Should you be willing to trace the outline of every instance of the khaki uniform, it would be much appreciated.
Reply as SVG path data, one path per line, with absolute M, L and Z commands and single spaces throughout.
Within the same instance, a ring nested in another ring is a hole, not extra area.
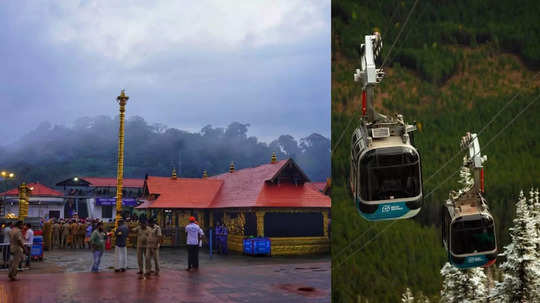
M 142 226 L 138 226 L 133 230 L 137 235 L 137 257 L 139 272 L 146 274 L 149 273 L 150 266 L 149 258 L 147 262 L 146 261 L 148 256 L 146 250 L 148 246 L 148 240 L 152 231 L 150 227 L 147 226 L 143 229 Z M 144 271 L 144 264 L 146 263 L 146 271 Z
M 81 223 L 78 225 L 77 240 L 77 247 L 80 248 L 84 248 L 84 239 L 86 231 L 86 224 Z
M 160 270 L 159 265 L 159 249 L 162 236 L 161 227 L 156 224 L 151 227 L 151 231 L 150 236 L 148 241 L 148 245 L 146 253 L 147 260 L 146 264 L 149 271 L 151 271 L 152 267 L 152 262 L 154 263 L 155 269 L 155 273 L 158 274 Z
M 16 227 L 13 227 L 9 234 L 10 240 L 10 248 L 12 255 L 13 253 L 13 258 L 9 266 L 9 270 L 8 277 L 15 280 L 18 270 L 18 266 L 22 261 L 24 257 L 24 239 L 22 233 L 20 229 Z
M 60 224 L 57 222 L 53 224 L 52 228 L 53 244 L 53 248 L 59 248 L 60 246 Z
M 78 224 L 74 222 L 70 224 L 70 227 L 69 236 L 67 237 L 71 238 L 71 243 L 70 247 L 73 248 L 75 248 L 77 232 L 78 232 Z
M 61 235 L 61 246 L 62 248 L 66 248 L 67 246 L 67 241 L 69 233 L 69 225 L 68 223 L 64 223 L 62 226 Z

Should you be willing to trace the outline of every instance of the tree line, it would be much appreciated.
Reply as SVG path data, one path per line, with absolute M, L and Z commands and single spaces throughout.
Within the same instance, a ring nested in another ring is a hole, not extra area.
M 230 163 L 234 162 L 236 169 L 246 168 L 269 163 L 273 152 L 277 154 L 278 159 L 293 158 L 313 181 L 325 181 L 330 175 L 330 140 L 319 134 L 314 133 L 297 141 L 292 135 L 281 135 L 270 143 L 260 142 L 256 137 L 247 135 L 250 125 L 237 122 L 233 122 L 226 127 L 205 126 L 198 132 L 190 132 L 168 127 L 160 123 L 150 124 L 141 117 L 135 116 L 127 119 L 125 129 L 125 163 L 124 176 L 128 178 L 142 178 L 146 175 L 169 176 L 174 167 L 181 177 L 201 177 L 203 170 L 207 170 L 210 176 L 228 171 Z M 38 181 L 45 184 L 53 185 L 60 180 L 74 176 L 116 176 L 119 117 L 97 116 L 77 119 L 71 126 L 59 125 L 52 125 L 48 122 L 44 122 L 21 138 L 17 143 L 0 149 L 0 167 L 14 171 L 18 177 L 15 181 L 8 180 L 10 187 L 21 181 L 33 182 Z

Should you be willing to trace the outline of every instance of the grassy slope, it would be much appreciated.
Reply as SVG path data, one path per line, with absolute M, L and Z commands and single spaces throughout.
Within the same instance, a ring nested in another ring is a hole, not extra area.
M 498 224 L 498 234 L 502 244 L 508 242 L 507 229 L 513 215 L 512 201 L 519 189 L 540 184 L 540 149 L 537 144 L 540 138 L 540 124 L 536 122 L 540 105 L 538 101 L 497 139 L 487 146 L 488 141 L 530 101 L 539 94 L 540 75 L 531 81 L 537 73 L 524 64 L 523 56 L 510 54 L 494 40 L 472 45 L 427 41 L 412 54 L 423 54 L 437 62 L 437 53 L 446 54 L 454 64 L 442 81 L 434 71 L 431 78 L 420 68 L 407 68 L 407 61 L 397 56 L 391 68 L 385 68 L 387 76 L 377 91 L 377 105 L 382 112 L 402 112 L 408 121 L 419 121 L 423 129 L 417 133 L 416 141 L 423 158 L 424 181 L 459 150 L 459 138 L 467 131 L 478 132 L 514 94 L 521 93 L 512 104 L 480 137 L 483 152 L 488 155 L 486 171 L 487 197 Z M 348 178 L 348 165 L 350 137 L 356 122 L 352 122 L 333 154 L 333 176 L 334 180 L 332 237 L 334 259 L 333 280 L 334 302 L 350 302 L 360 297 L 371 302 L 396 302 L 407 285 L 415 291 L 421 291 L 436 300 L 441 282 L 438 270 L 446 259 L 440 244 L 438 225 L 438 209 L 451 188 L 456 188 L 455 177 L 441 186 L 425 201 L 426 205 L 418 219 L 395 223 L 387 228 L 388 223 L 367 223 L 358 216 L 344 184 Z M 332 104 L 332 143 L 336 143 L 354 113 L 358 114 L 360 90 L 352 80 L 352 72 L 358 63 L 353 52 L 345 48 L 342 41 L 347 25 L 338 25 L 333 28 Z M 424 184 L 424 192 L 428 193 L 459 168 L 461 157 L 457 156 L 444 170 Z M 362 239 L 338 256 L 342 249 L 361 235 Z M 377 232 L 385 228 L 384 232 L 373 238 Z M 392 40 L 385 40 L 387 49 Z M 364 32 L 369 34 L 370 28 L 366 26 Z M 351 252 L 357 252 L 347 259 Z

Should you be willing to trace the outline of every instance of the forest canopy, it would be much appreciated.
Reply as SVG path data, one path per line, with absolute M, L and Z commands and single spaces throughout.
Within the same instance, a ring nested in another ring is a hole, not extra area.
M 226 127 L 205 126 L 198 132 L 190 132 L 168 127 L 158 123 L 150 124 L 141 117 L 136 116 L 126 119 L 125 152 L 125 177 L 144 178 L 145 174 L 167 176 L 175 167 L 181 177 L 201 177 L 205 168 L 210 176 L 227 171 L 232 160 L 237 169 L 255 166 L 270 162 L 272 153 L 276 152 L 278 159 L 293 158 L 305 172 L 312 181 L 325 181 L 330 175 L 330 142 L 328 138 L 315 133 L 299 140 L 289 135 L 282 135 L 270 143 L 260 142 L 256 137 L 248 136 L 249 125 L 234 121 Z M 0 147 L 0 167 L 14 171 L 18 177 L 10 186 L 22 181 L 37 181 L 51 185 L 63 179 L 74 175 L 85 176 L 116 176 L 119 119 L 107 116 L 78 118 L 71 126 L 59 125 L 52 125 L 48 122 L 43 122 L 13 145 Z

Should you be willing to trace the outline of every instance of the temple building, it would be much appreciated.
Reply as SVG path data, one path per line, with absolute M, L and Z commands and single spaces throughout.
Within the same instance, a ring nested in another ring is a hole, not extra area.
M 28 184 L 26 185 L 32 190 L 29 196 L 28 217 L 45 218 L 64 218 L 64 199 L 62 193 L 37 182 Z M 18 188 L 14 188 L 0 194 L 2 198 L 2 213 L 0 213 L 0 217 L 7 216 L 11 214 L 17 216 L 19 215 L 19 193 Z
M 160 177 L 148 176 L 144 184 L 143 203 L 137 209 L 146 209 L 148 216 L 155 216 L 163 229 L 165 237 L 165 245 L 183 245 L 185 238 L 183 227 L 187 225 L 189 216 L 194 215 L 205 231 L 211 228 L 219 221 L 224 223 L 229 229 L 228 245 L 230 250 L 241 252 L 244 238 L 250 236 L 268 237 L 271 241 L 272 255 L 323 253 L 329 252 L 328 219 L 332 200 L 322 192 L 327 187 L 320 184 L 313 184 L 296 163 L 291 159 L 277 161 L 274 154 L 270 163 L 255 167 L 236 170 L 233 163 L 227 173 L 209 177 L 204 173 L 202 178 L 179 178 L 174 171 L 171 177 Z
M 112 220 L 116 215 L 116 190 L 117 182 L 116 178 L 96 177 L 71 177 L 56 184 L 57 189 L 62 191 L 66 201 L 64 211 L 66 217 L 69 218 L 76 214 L 81 218 L 99 218 L 105 220 Z M 144 179 L 133 179 L 127 178 L 123 180 L 123 196 L 122 201 L 126 212 L 130 212 L 137 204 L 137 199 L 141 196 L 144 183 Z

